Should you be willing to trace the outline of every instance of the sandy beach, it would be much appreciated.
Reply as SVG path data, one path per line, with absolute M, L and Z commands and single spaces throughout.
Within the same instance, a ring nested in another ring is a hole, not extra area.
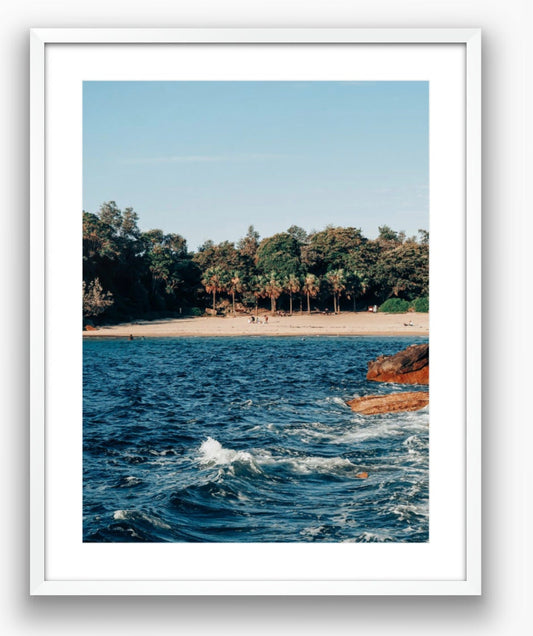
M 245 336 L 249 335 L 278 336 L 335 335 L 429 335 L 429 314 L 425 313 L 387 314 L 366 312 L 347 312 L 336 315 L 308 314 L 296 314 L 292 316 L 268 316 L 268 323 L 249 323 L 249 316 L 203 317 L 172 319 L 164 319 L 152 321 L 139 321 L 103 327 L 83 332 L 83 337 L 154 337 L 205 336 Z M 259 317 L 264 321 L 264 316 Z

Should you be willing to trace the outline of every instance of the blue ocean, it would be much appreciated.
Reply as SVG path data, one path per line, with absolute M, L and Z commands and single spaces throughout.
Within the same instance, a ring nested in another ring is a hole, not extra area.
M 84 341 L 83 376 L 83 538 L 85 542 L 426 542 L 429 538 L 429 409 L 414 412 L 366 416 L 352 412 L 345 402 L 356 396 L 415 390 L 419 387 L 369 382 L 365 379 L 368 362 L 381 354 L 394 354 L 409 345 L 428 341 L 423 337 L 219 337 L 123 339 L 88 339 Z M 369 473 L 366 479 L 355 477 L 360 471 Z

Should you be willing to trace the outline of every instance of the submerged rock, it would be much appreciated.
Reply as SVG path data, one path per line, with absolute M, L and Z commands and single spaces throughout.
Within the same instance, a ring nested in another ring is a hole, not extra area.
M 386 382 L 413 384 L 429 384 L 429 344 L 421 344 L 419 345 L 411 345 L 404 350 L 392 356 L 380 356 L 375 360 L 368 362 L 367 380 Z
M 429 392 L 423 391 L 418 392 L 405 392 L 386 395 L 375 395 L 356 398 L 347 402 L 348 406 L 354 411 L 366 415 L 419 410 L 429 404 Z

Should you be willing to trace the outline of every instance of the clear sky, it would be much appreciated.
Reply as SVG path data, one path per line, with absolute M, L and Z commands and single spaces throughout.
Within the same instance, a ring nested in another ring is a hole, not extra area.
M 428 93 L 428 82 L 85 82 L 83 96 L 83 208 L 94 213 L 104 201 L 114 200 L 121 209 L 132 206 L 139 215 L 141 230 L 156 228 L 183 235 L 192 251 L 207 239 L 238 241 L 252 224 L 264 238 L 295 224 L 309 231 L 322 229 L 328 224 L 359 227 L 368 238 L 375 237 L 381 224 L 414 236 L 420 228 L 429 229 Z

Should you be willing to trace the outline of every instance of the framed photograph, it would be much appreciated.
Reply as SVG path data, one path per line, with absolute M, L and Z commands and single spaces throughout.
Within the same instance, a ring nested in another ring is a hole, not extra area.
M 34 29 L 31 36 L 31 595 L 480 595 L 481 588 L 481 35 L 478 29 Z

